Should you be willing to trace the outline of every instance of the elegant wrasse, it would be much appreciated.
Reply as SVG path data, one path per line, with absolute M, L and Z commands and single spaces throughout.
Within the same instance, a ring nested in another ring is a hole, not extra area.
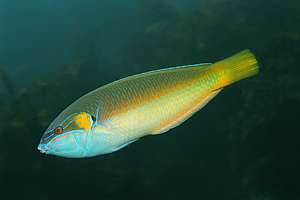
M 146 135 L 155 135 L 163 133 L 172 128 L 177 126 L 190 117 L 204 106 L 220 92 L 225 87 L 237 81 L 254 75 L 258 73 L 258 65 L 254 55 L 249 50 L 245 50 L 237 54 L 213 64 L 199 64 L 175 67 L 152 71 L 124 78 L 101 87 L 83 96 L 70 105 L 61 113 L 57 117 L 50 125 L 42 137 L 38 149 L 43 153 L 72 158 L 90 157 L 110 153 L 118 150 Z

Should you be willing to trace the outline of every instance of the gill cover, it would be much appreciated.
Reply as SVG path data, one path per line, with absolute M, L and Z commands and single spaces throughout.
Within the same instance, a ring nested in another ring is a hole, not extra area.
M 93 123 L 93 119 L 91 115 L 85 112 L 80 112 L 82 113 L 76 113 L 72 115 L 64 121 L 62 125 L 63 129 L 63 132 L 67 134 L 72 134 L 75 139 L 76 145 L 80 148 L 86 149 L 87 147 L 87 140 L 92 130 Z

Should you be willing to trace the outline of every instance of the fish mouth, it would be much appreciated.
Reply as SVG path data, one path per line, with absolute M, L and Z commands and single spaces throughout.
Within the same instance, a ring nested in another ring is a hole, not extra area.
M 40 153 L 47 154 L 48 150 L 49 150 L 47 146 L 48 145 L 43 144 L 39 144 L 38 147 L 38 151 L 39 149 Z

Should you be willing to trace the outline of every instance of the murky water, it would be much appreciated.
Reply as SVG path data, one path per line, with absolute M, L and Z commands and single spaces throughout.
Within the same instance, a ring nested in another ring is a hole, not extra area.
M 287 2 L 274 0 L 259 1 L 217 0 L 175 0 L 140 0 L 116 1 L 48 0 L 0 0 L 0 188 L 2 199 L 165 199 L 292 200 L 300 199 L 299 184 L 300 172 L 298 119 L 300 114 L 300 65 L 299 61 L 300 49 L 300 2 L 295 0 Z M 217 61 L 243 49 L 251 49 L 256 55 L 260 63 L 261 70 L 258 76 L 242 81 L 227 88 L 202 110 L 180 126 L 163 135 L 144 138 L 113 154 L 86 159 L 66 159 L 39 154 L 37 147 L 42 133 L 59 112 L 80 96 L 102 85 L 126 76 L 169 66 Z

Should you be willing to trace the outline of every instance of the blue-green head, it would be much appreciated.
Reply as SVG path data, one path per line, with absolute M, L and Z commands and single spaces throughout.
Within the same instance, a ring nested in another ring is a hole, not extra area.
M 94 119 L 91 115 L 86 112 L 81 112 L 77 113 L 73 113 L 68 116 L 58 116 L 50 125 L 43 135 L 40 141 L 38 148 L 40 152 L 53 155 L 64 157 L 75 158 L 79 158 L 88 156 L 91 144 L 90 140 L 93 130 Z

